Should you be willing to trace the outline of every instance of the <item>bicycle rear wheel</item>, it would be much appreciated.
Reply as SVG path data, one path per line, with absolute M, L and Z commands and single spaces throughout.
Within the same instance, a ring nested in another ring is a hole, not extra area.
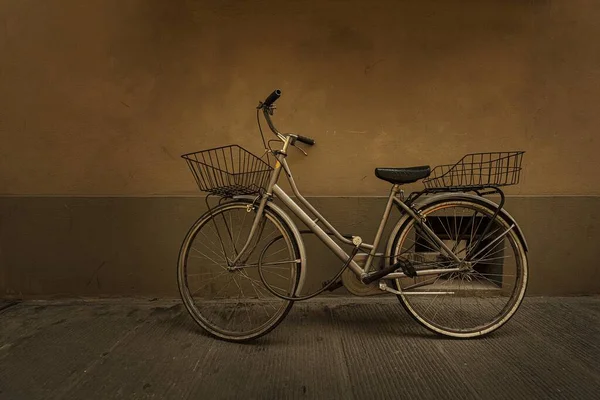
M 235 266 L 231 263 L 245 243 L 256 215 L 256 207 L 245 201 L 234 201 L 214 208 L 201 217 L 190 229 L 182 244 L 178 265 L 178 285 L 184 305 L 195 321 L 213 336 L 230 341 L 245 341 L 257 338 L 271 331 L 283 320 L 293 305 L 292 301 L 283 300 L 271 294 L 263 285 L 258 274 L 257 261 L 262 249 L 270 244 L 262 260 L 261 267 L 269 285 L 277 288 L 278 292 L 290 296 L 294 295 L 299 283 L 301 263 L 297 242 L 286 223 L 272 211 L 266 208 L 254 239 L 242 262 Z M 274 237 L 280 239 L 273 243 Z
M 443 335 L 459 338 L 468 338 L 487 334 L 499 328 L 511 318 L 521 304 L 527 286 L 528 268 L 526 253 L 514 226 L 499 215 L 492 221 L 495 210 L 488 205 L 470 200 L 440 200 L 419 210 L 425 219 L 425 223 L 461 259 L 470 254 L 468 268 L 458 272 L 442 272 L 446 269 L 461 267 L 459 263 L 447 256 L 440 246 L 427 236 L 418 223 L 411 219 L 406 221 L 394 240 L 392 249 L 397 258 L 403 258 L 411 262 L 416 270 L 440 270 L 439 274 L 394 280 L 397 289 L 403 293 L 398 296 L 405 309 L 420 323 L 428 329 Z

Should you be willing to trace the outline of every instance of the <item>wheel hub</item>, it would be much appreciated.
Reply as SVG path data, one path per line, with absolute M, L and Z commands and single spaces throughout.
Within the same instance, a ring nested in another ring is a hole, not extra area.
M 465 271 L 468 272 L 473 271 L 472 264 L 472 262 L 462 260 L 464 261 L 461 261 L 458 267 L 459 267 L 460 271 L 465 272 Z

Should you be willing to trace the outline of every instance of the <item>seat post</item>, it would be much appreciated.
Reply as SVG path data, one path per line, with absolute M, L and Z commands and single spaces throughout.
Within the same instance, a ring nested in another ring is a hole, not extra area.
M 393 184 L 388 199 L 382 218 L 381 222 L 373 242 L 373 247 L 369 253 L 366 261 L 364 267 L 364 272 L 365 274 L 369 272 L 371 268 L 372 264 L 374 258 L 385 227 L 389 218 L 394 200 L 395 197 L 401 189 L 399 184 Z

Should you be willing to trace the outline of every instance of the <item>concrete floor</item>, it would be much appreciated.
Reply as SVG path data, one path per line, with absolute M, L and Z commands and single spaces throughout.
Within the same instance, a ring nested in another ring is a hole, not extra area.
M 367 399 L 378 398 L 493 399 L 538 398 L 591 399 L 600 397 L 600 297 L 582 298 L 528 298 L 514 318 L 498 332 L 484 339 L 465 341 L 441 339 L 429 333 L 410 318 L 397 302 L 384 299 L 327 299 L 297 304 L 284 322 L 273 332 L 253 344 L 231 344 L 206 337 L 176 301 L 108 300 L 103 301 L 27 302 L 14 305 L 3 303 L 0 313 L 0 399 L 196 399 L 229 398 L 259 399 L 318 398 Z

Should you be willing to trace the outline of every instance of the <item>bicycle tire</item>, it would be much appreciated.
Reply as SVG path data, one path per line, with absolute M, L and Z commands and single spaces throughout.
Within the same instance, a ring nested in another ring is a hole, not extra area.
M 524 244 L 515 229 L 509 229 L 510 222 L 504 219 L 502 215 L 498 215 L 494 223 L 498 222 L 501 226 L 508 230 L 505 237 L 509 238 L 510 245 L 515 253 L 515 288 L 511 293 L 507 307 L 503 307 L 499 313 L 489 322 L 462 329 L 443 325 L 438 321 L 432 321 L 437 316 L 429 317 L 425 316 L 430 307 L 426 311 L 421 307 L 417 307 L 410 301 L 418 295 L 412 295 L 402 287 L 410 287 L 399 279 L 393 280 L 394 288 L 404 293 L 397 296 L 404 309 L 418 322 L 427 329 L 438 334 L 445 336 L 464 339 L 484 336 L 500 328 L 512 318 L 522 303 L 526 291 L 529 276 L 527 255 Z M 443 199 L 426 205 L 419 210 L 420 214 L 426 218 L 430 217 L 434 211 L 458 206 L 484 213 L 489 216 L 494 214 L 496 210 L 488 204 L 471 199 Z M 412 218 L 405 220 L 393 239 L 392 254 L 407 256 L 408 252 L 402 253 L 402 246 L 415 222 Z M 424 280 L 419 283 L 415 281 L 412 285 L 417 291 L 422 290 Z M 500 257 L 492 253 L 493 257 L 489 257 L 488 263 L 493 258 L 509 258 L 502 253 Z M 453 236 L 449 225 L 448 229 L 444 228 L 449 237 Z M 473 289 L 478 305 L 480 305 L 477 295 L 477 290 Z M 433 265 L 430 260 L 428 264 L 424 260 L 422 265 Z M 486 278 L 497 278 L 488 273 Z M 494 245 L 491 250 L 499 252 Z M 461 235 L 457 232 L 457 243 Z M 482 279 L 480 280 L 485 284 L 490 285 Z M 461 290 L 459 281 L 459 287 L 457 293 Z M 479 230 L 479 224 L 475 230 Z M 417 239 L 414 245 L 416 249 Z M 446 281 L 451 278 L 445 277 Z M 454 221 L 456 226 L 456 215 Z M 473 218 L 478 214 L 474 213 Z M 480 279 L 476 274 L 476 279 Z M 491 289 L 492 294 L 495 289 Z M 488 299 L 492 305 L 494 303 Z M 409 279 L 405 278 L 405 282 Z
M 218 326 L 206 316 L 194 300 L 188 284 L 187 275 L 187 262 L 193 242 L 201 228 L 205 226 L 227 210 L 238 209 L 247 211 L 247 207 L 253 202 L 243 199 L 221 204 L 202 215 L 189 229 L 182 243 L 178 260 L 177 279 L 180 296 L 186 309 L 197 324 L 212 336 L 226 341 L 243 342 L 256 339 L 270 332 L 280 324 L 292 308 L 294 302 L 280 300 L 281 305 L 276 314 L 260 327 L 246 331 L 235 332 Z M 264 211 L 264 218 L 271 221 L 280 228 L 295 259 L 300 259 L 300 253 L 297 241 L 286 221 L 267 207 Z M 300 278 L 302 263 L 297 263 L 293 274 L 292 293 L 297 289 Z M 253 207 L 252 218 L 256 211 Z

